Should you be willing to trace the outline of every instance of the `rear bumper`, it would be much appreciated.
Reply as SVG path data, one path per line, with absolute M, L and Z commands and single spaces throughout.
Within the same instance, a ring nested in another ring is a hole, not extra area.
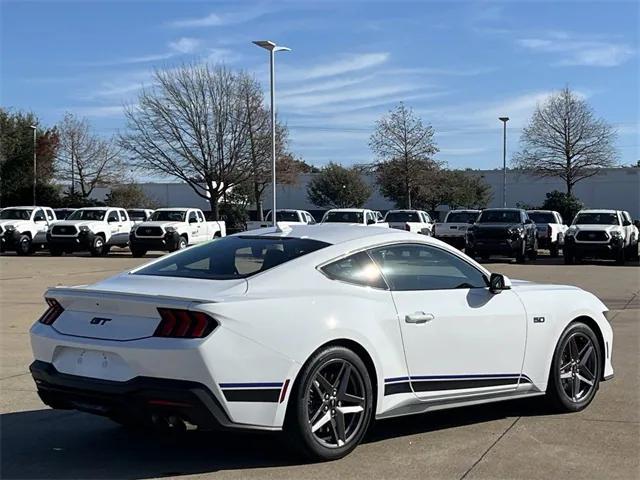
M 118 382 L 64 374 L 57 371 L 53 364 L 36 360 L 30 365 L 30 370 L 37 387 L 38 394 L 44 403 L 55 409 L 74 409 L 113 418 L 132 418 L 150 421 L 153 415 L 166 416 L 173 415 L 185 420 L 201 429 L 212 430 L 248 427 L 234 424 L 229 418 L 218 400 L 205 385 L 189 381 L 164 379 L 139 376 L 125 382 Z
M 156 237 L 142 238 L 135 235 L 131 234 L 129 238 L 131 247 L 140 249 L 149 250 L 171 251 L 177 249 L 180 236 L 177 232 L 168 232 L 162 237 Z

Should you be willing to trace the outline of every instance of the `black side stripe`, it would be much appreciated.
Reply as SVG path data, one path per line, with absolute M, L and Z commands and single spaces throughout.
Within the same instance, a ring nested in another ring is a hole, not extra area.
M 270 403 L 274 402 L 277 403 L 279 399 L 281 389 L 267 388 L 269 389 L 223 389 L 223 393 L 227 401 L 234 402 L 265 402 Z
M 413 386 L 413 391 L 418 392 L 452 390 L 511 385 L 533 383 L 531 379 L 525 375 L 507 375 L 506 374 L 492 376 L 474 375 L 464 378 L 464 376 L 446 376 L 414 377 L 410 380 L 406 378 L 398 377 L 386 380 L 384 395 L 391 395 L 411 392 Z
M 400 383 L 393 383 L 385 385 L 384 396 L 403 393 L 410 393 L 412 390 L 409 382 L 404 382 Z

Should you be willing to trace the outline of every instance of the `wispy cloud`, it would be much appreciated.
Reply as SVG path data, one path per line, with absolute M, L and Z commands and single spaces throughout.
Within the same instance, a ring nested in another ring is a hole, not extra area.
M 175 20 L 168 23 L 168 26 L 174 28 L 190 28 L 213 27 L 219 27 L 232 25 L 236 25 L 248 22 L 261 17 L 273 11 L 273 8 L 268 8 L 264 6 L 246 7 L 241 10 L 222 12 L 213 12 L 203 16 Z
M 612 67 L 621 65 L 634 56 L 635 50 L 629 44 L 598 38 L 588 38 L 580 37 L 564 32 L 553 32 L 540 36 L 534 36 L 517 39 L 517 44 L 526 49 L 537 52 L 555 54 L 559 59 L 553 63 L 557 66 L 575 66 Z
M 378 52 L 374 53 L 352 54 L 343 56 L 337 60 L 317 65 L 304 69 L 296 69 L 288 68 L 284 69 L 280 78 L 285 81 L 293 81 L 317 79 L 335 76 L 360 71 L 380 65 L 386 62 L 389 58 L 390 54 L 386 52 Z
M 187 37 L 183 37 L 173 41 L 169 42 L 167 46 L 167 51 L 160 53 L 150 54 L 138 56 L 124 57 L 116 59 L 101 61 L 94 61 L 81 64 L 87 66 L 103 67 L 105 66 L 128 65 L 139 64 L 156 62 L 173 58 L 182 55 L 195 53 L 200 45 L 200 41 L 196 39 Z

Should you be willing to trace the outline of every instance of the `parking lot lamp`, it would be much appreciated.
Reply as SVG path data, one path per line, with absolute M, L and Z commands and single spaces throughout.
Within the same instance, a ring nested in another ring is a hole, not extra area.
M 272 165 L 272 222 L 275 227 L 276 225 L 276 137 L 275 114 L 275 52 L 280 51 L 290 51 L 290 49 L 283 46 L 279 46 L 274 42 L 266 40 L 254 41 L 253 43 L 269 51 L 270 53 L 270 92 L 271 114 L 271 131 Z
M 507 207 L 506 194 L 506 174 L 507 176 L 506 169 L 506 128 L 507 122 L 510 118 L 505 116 L 506 117 L 499 117 L 499 120 L 503 122 L 503 186 L 502 193 L 503 207 Z
M 37 126 L 31 124 L 30 128 L 33 129 L 33 205 L 36 206 L 36 186 L 37 170 L 36 172 L 37 158 L 36 138 L 37 132 Z

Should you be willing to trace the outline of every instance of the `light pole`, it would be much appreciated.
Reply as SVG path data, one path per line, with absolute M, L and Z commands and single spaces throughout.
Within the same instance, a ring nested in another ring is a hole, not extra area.
M 37 126 L 32 125 L 29 127 L 33 129 L 33 205 L 36 206 L 36 186 L 37 170 L 36 172 L 37 160 L 36 138 L 37 132 Z
M 271 114 L 272 171 L 272 220 L 273 226 L 276 226 L 276 141 L 275 110 L 275 52 L 280 51 L 290 51 L 290 49 L 283 46 L 279 46 L 274 42 L 266 40 L 254 41 L 253 43 L 269 51 L 270 53 L 270 92 Z
M 503 203 L 503 207 L 507 207 L 506 194 L 506 174 L 507 176 L 506 167 L 506 127 L 509 117 L 499 117 L 499 120 L 503 122 L 503 188 L 502 197 Z

